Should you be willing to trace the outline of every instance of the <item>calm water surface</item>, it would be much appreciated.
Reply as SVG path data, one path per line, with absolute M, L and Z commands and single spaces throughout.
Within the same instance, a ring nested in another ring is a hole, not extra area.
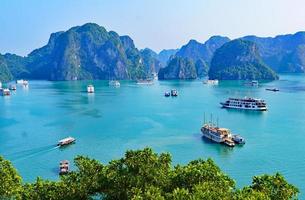
M 246 87 L 236 81 L 221 82 L 219 86 L 211 86 L 205 85 L 200 81 L 166 81 L 158 82 L 152 86 L 139 86 L 131 82 L 121 82 L 121 88 L 108 87 L 108 81 L 94 81 L 96 94 L 89 94 L 85 92 L 87 84 L 92 83 L 87 81 L 71 82 L 61 82 L 31 81 L 28 89 L 19 88 L 11 97 L 0 97 L 0 154 L 11 160 L 26 181 L 33 181 L 38 176 L 54 180 L 58 179 L 58 164 L 60 160 L 67 159 L 71 160 L 77 155 L 86 155 L 100 160 L 104 163 L 121 157 L 127 149 L 137 149 L 149 146 L 158 152 L 170 152 L 173 157 L 173 162 L 185 164 L 194 159 L 212 157 L 224 171 L 237 180 L 238 186 L 242 186 L 251 183 L 251 177 L 258 174 L 281 172 L 288 180 L 299 187 L 304 194 L 305 190 L 305 75 L 282 75 L 280 80 L 262 84 L 259 88 Z M 230 128 L 232 132 L 240 134 L 246 138 L 246 145 L 232 149 L 227 147 L 209 142 L 201 137 L 200 130 L 204 117 L 204 113 L 218 117 L 220 126 Z M 244 96 L 264 98 L 268 102 L 269 110 L 263 113 L 238 111 L 221 109 L 219 103 L 229 97 L 244 97 Z M 68 136 L 74 136 L 77 140 L 76 144 L 60 150 L 55 145 L 57 141 Z M 164 98 L 163 93 L 175 87 L 179 92 L 179 98 Z M 276 93 L 265 91 L 265 87 L 278 87 L 281 91 Z

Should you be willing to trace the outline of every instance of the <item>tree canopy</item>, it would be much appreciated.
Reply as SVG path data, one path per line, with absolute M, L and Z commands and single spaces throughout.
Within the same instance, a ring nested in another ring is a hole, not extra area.
M 47 199 L 51 200 L 63 199 L 67 200 L 84 199 L 125 200 L 129 199 L 136 200 L 195 200 L 199 199 L 216 200 L 241 200 L 245 199 L 250 200 L 283 200 L 296 198 L 299 191 L 296 187 L 286 181 L 281 174 L 254 176 L 252 184 L 240 189 L 236 188 L 235 181 L 227 175 L 216 165 L 212 159 L 204 160 L 200 159 L 192 161 L 186 165 L 180 165 L 172 166 L 170 154 L 166 153 L 156 154 L 151 148 L 146 148 L 142 150 L 131 150 L 126 152 L 123 158 L 109 162 L 109 164 L 105 165 L 96 160 L 81 156 L 76 157 L 74 162 L 77 169 L 63 176 L 57 181 L 44 180 L 38 177 L 34 183 L 22 183 L 21 178 L 10 162 L 0 157 L 0 199 L 18 199 L 41 200 Z

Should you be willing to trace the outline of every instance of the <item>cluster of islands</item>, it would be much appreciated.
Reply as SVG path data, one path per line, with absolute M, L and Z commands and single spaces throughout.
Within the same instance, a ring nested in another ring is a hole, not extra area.
M 207 77 L 206 84 L 218 84 L 218 80 L 258 80 L 249 82 L 252 86 L 260 80 L 279 80 L 279 73 L 305 73 L 305 32 L 273 37 L 265 37 L 247 36 L 232 40 L 227 37 L 219 36 L 214 36 L 202 43 L 195 40 L 191 40 L 179 49 L 168 49 L 157 53 L 148 48 L 139 50 L 129 36 L 121 36 L 113 31 L 108 31 L 103 27 L 93 23 L 88 23 L 81 26 L 73 27 L 66 31 L 52 33 L 46 45 L 33 51 L 25 57 L 9 53 L 0 56 L 0 82 L 7 83 L 17 79 L 16 83 L 28 88 L 28 80 L 72 81 L 81 80 L 109 80 L 109 86 L 120 86 L 119 80 L 136 80 L 137 84 L 144 85 L 150 84 L 150 80 L 156 77 L 160 80 L 189 80 Z M 5 164 L 8 172 L 5 176 L 9 193 L 2 195 L 0 190 L 0 197 L 23 199 L 35 199 L 47 196 L 51 199 L 90 199 L 97 194 L 106 197 L 100 199 L 192 199 L 208 199 L 291 199 L 297 196 L 298 189 L 291 185 L 279 174 L 273 176 L 265 175 L 258 177 L 254 177 L 252 185 L 237 189 L 233 180 L 227 176 L 210 160 L 195 160 L 184 166 L 176 166 L 171 169 L 171 157 L 166 154 L 157 155 L 149 149 L 135 151 L 127 151 L 124 158 L 104 165 L 95 160 L 83 157 L 75 158 L 76 171 L 69 172 L 69 161 L 65 160 L 60 162 L 60 175 L 66 174 L 58 181 L 46 181 L 39 179 L 33 183 L 23 184 L 20 177 L 11 164 L 0 156 L 0 167 Z M 217 143 L 223 143 L 230 147 L 245 143 L 245 139 L 238 135 L 231 134 L 230 129 L 220 128 L 212 123 L 204 123 L 201 129 L 203 136 Z M 230 98 L 221 103 L 223 108 L 263 111 L 268 110 L 264 99 L 244 98 Z M 58 145 L 63 146 L 74 143 L 76 138 L 69 137 L 59 141 Z M 172 89 L 164 93 L 165 97 L 178 97 L 178 90 Z M 87 93 L 95 93 L 94 86 L 90 84 L 87 88 Z M 49 192 L 36 193 L 44 188 L 50 188 Z M 8 89 L 2 91 L 16 90 L 16 86 L 12 85 Z M 222 191 L 214 191 L 215 187 L 223 187 Z M 9 185 L 13 185 L 15 190 L 9 191 Z M 149 196 L 159 195 L 161 198 L 149 198 Z M 146 163 L 142 158 L 146 158 L 153 166 Z M 48 196 L 51 191 L 55 191 L 52 197 Z M 279 91 L 276 89 L 266 89 L 272 91 Z M 150 187 L 143 187 L 146 183 Z M 82 186 L 83 190 L 76 190 Z M 277 183 L 282 189 L 277 188 Z M 139 183 L 144 184 L 135 187 Z
M 277 73 L 305 73 L 305 32 L 299 32 L 292 35 L 282 35 L 274 37 L 265 37 L 247 36 L 232 40 L 227 37 L 219 36 L 214 36 L 203 43 L 191 40 L 179 49 L 162 50 L 159 54 L 148 48 L 139 50 L 129 36 L 121 36 L 113 31 L 108 31 L 103 27 L 93 23 L 88 23 L 81 26 L 77 26 L 65 31 L 52 33 L 48 42 L 45 46 L 34 50 L 24 57 L 8 53 L 0 56 L 0 81 L 5 82 L 15 79 L 34 79 L 58 81 L 63 80 L 75 80 L 94 79 L 137 80 L 150 78 L 153 74 L 158 75 L 159 80 L 178 79 L 195 79 L 207 76 L 211 79 L 228 80 L 274 80 L 278 79 Z

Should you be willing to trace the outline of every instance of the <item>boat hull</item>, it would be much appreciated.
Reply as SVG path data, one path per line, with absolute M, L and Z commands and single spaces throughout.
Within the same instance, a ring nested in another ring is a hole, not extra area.
M 242 107 L 238 107 L 225 105 L 222 103 L 221 102 L 222 108 L 229 109 L 245 110 L 260 111 L 266 111 L 268 110 L 267 107 L 261 108 L 257 107 L 253 108 Z

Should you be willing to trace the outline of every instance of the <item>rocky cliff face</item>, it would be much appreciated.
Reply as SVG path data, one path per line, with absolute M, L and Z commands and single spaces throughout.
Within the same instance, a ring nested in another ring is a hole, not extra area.
M 158 72 L 159 70 L 162 66 L 161 62 L 158 59 L 158 54 L 156 53 L 152 50 L 148 48 L 145 49 L 140 51 L 141 55 L 142 56 L 145 68 L 145 71 L 149 73 L 150 74 Z
M 32 52 L 28 57 L 28 69 L 31 73 L 31 77 L 37 79 L 60 80 L 98 79 L 134 79 L 146 77 L 143 61 L 142 63 L 140 52 L 135 47 L 131 38 L 127 36 L 120 36 L 113 31 L 107 32 L 106 29 L 96 24 L 89 23 L 82 26 L 72 28 L 65 32 L 59 32 L 51 35 L 50 39 L 47 45 Z
M 1 55 L 0 56 L 0 81 L 3 82 L 10 81 L 12 78 L 13 77 L 7 65 L 5 58 Z
M 210 62 L 215 51 L 224 44 L 230 40 L 229 38 L 220 36 L 213 36 L 203 44 L 198 42 L 195 40 L 191 40 L 179 50 L 176 54 L 176 56 L 180 57 L 187 58 L 193 62 L 196 63 L 197 75 L 198 77 L 202 77 L 207 75 L 208 70 L 210 63 Z
M 255 80 L 271 80 L 278 79 L 278 77 L 273 70 L 268 67 L 262 60 L 259 54 L 258 47 L 252 42 L 239 39 L 227 43 L 217 50 L 216 51 L 213 58 L 211 62 L 211 66 L 209 72 L 209 79 L 232 80 L 248 80 L 246 79 Z
M 160 62 L 163 68 L 164 67 L 168 64 L 168 62 L 172 56 L 173 56 L 177 53 L 179 49 L 167 49 L 163 50 L 159 53 L 157 58 Z
M 197 78 L 196 68 L 194 63 L 189 59 L 187 58 L 176 57 L 172 59 L 171 60 L 165 68 L 161 68 L 158 74 L 158 78 L 161 80 L 178 79 L 193 79 Z
M 251 41 L 256 43 L 259 49 L 260 54 L 264 62 L 270 66 L 273 69 L 278 72 L 305 73 L 305 63 L 303 62 L 305 53 L 304 44 L 305 46 L 305 32 L 299 32 L 295 34 L 282 35 L 274 37 L 275 38 L 269 37 L 265 37 L 267 38 L 252 36 L 247 36 L 240 39 Z

